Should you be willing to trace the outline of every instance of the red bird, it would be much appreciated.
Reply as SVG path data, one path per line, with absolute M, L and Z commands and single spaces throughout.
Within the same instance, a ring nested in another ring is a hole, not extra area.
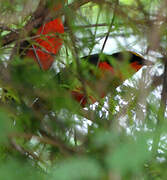
M 64 32 L 64 27 L 62 22 L 60 18 L 58 18 L 54 20 L 44 24 L 38 29 L 36 35 L 40 35 L 40 37 L 35 39 L 35 41 L 33 44 L 31 49 L 27 52 L 26 56 L 32 58 L 39 64 L 40 68 L 44 70 L 48 70 L 51 66 L 54 61 L 54 56 L 57 54 L 61 47 L 63 42 L 61 36 Z M 55 11 L 59 10 L 62 6 L 62 5 L 58 4 L 54 9 Z
M 95 96 L 90 95 L 88 94 L 89 103 L 95 103 L 98 99 L 94 97 L 102 98 L 105 97 L 108 92 L 111 91 L 120 85 L 126 79 L 130 77 L 142 67 L 143 65 L 152 64 L 151 62 L 144 59 L 143 57 L 136 53 L 128 51 L 124 52 L 121 52 L 115 53 L 111 55 L 107 55 L 99 56 L 99 54 L 96 54 L 85 57 L 82 58 L 82 61 L 87 61 L 91 64 L 97 66 L 99 71 L 100 71 L 100 76 L 96 76 L 96 78 L 92 80 L 92 82 L 89 81 L 87 84 L 90 89 L 94 92 Z M 77 87 L 77 88 L 71 91 L 71 94 L 74 99 L 79 102 L 82 107 L 85 107 L 88 103 L 86 98 L 81 87 Z M 125 66 L 127 65 L 128 66 L 124 69 L 129 72 L 125 72 L 126 78 L 124 75 L 122 71 L 119 67 L 123 67 Z M 117 62 L 119 65 L 118 69 L 117 66 Z M 116 61 L 114 62 L 112 66 L 112 61 Z

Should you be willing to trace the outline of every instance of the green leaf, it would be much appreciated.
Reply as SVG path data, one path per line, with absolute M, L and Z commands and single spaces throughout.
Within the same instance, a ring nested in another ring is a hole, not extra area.
M 12 126 L 12 122 L 7 113 L 8 112 L 6 112 L 2 109 L 0 109 L 0 142 L 2 142 L 7 141 L 7 137 L 9 133 L 10 131 L 11 133 L 12 128 L 13 124 Z
M 44 180 L 44 177 L 42 173 L 40 173 L 39 169 L 35 168 L 29 163 L 26 161 L 22 162 L 17 159 L 9 159 L 9 160 L 0 165 L 0 171 L 1 179 L 8 180 L 19 180 L 17 179 L 32 180 L 37 179 Z
M 100 179 L 101 173 L 102 171 L 98 164 L 95 160 L 89 158 L 79 157 L 77 158 L 72 158 L 65 161 L 65 162 L 58 165 L 54 167 L 51 171 L 51 175 L 49 178 L 50 180 L 54 179 L 63 180 L 84 180 L 91 180 L 96 179 L 94 180 Z
M 109 168 L 113 169 L 123 174 L 130 172 L 136 172 L 141 169 L 144 164 L 150 157 L 151 153 L 148 149 L 148 147 L 145 136 L 141 138 L 137 138 L 137 140 L 135 141 L 133 141 L 122 143 L 114 150 L 111 149 L 110 153 L 107 154 L 106 158 L 106 162 Z

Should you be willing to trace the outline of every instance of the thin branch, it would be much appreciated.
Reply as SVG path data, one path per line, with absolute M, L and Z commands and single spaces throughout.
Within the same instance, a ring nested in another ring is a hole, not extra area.
M 40 137 L 36 135 L 23 133 L 12 133 L 14 134 L 10 134 L 9 136 L 10 140 L 12 138 L 23 138 L 29 140 L 32 138 L 34 138 L 38 140 L 39 142 L 52 145 L 53 146 L 58 147 L 62 153 L 62 154 L 67 155 L 69 155 L 75 152 L 75 150 L 66 146 L 66 145 L 57 138 L 52 139 L 50 136 L 46 135 L 46 133 L 41 134 L 44 136 L 42 137 Z M 20 148 L 19 151 L 21 150 Z M 22 153 L 24 152 L 23 150 Z
M 9 44 L 16 40 L 21 39 L 28 34 L 33 30 L 33 28 L 38 26 L 43 23 L 42 22 L 44 17 L 48 12 L 46 12 L 45 3 L 43 0 L 41 0 L 35 12 L 33 13 L 31 18 L 28 22 L 24 27 L 24 28 L 21 29 L 23 30 L 16 30 L 16 32 L 12 32 L 8 34 L 2 38 L 2 46 Z M 22 38 L 21 37 L 22 35 Z
M 101 27 L 109 26 L 109 24 L 105 23 L 102 23 L 98 24 L 93 24 L 85 25 L 71 26 L 76 29 L 78 28 L 79 29 L 82 28 L 80 29 L 84 28 L 88 28 Z M 66 30 L 64 31 L 69 31 L 69 28 L 67 27 L 63 28 Z
M 115 6 L 112 19 L 108 29 L 108 31 L 103 44 L 101 51 L 102 54 L 105 47 L 106 43 L 108 39 L 112 28 L 114 23 L 115 17 L 115 13 L 117 9 L 118 3 L 119 5 L 119 0 L 117 0 L 115 4 Z M 98 60 L 97 66 L 97 68 L 100 62 L 100 57 Z
M 108 29 L 108 31 L 105 38 L 101 51 L 101 53 L 102 53 L 105 47 L 106 43 L 108 39 L 113 25 L 115 18 L 115 14 L 119 1 L 117 0 L 117 2 L 115 4 L 115 9 L 114 10 L 112 19 Z
M 32 44 L 33 51 L 37 60 L 37 64 L 38 63 L 41 70 L 43 69 L 41 62 L 36 50 L 35 46 Z
M 12 32 L 17 33 L 15 29 L 12 29 L 7 26 L 4 24 L 0 24 L 0 30 L 3 31 L 8 31 Z
M 22 30 L 16 30 L 16 32 L 12 32 L 2 38 L 2 46 L 4 46 L 13 42 L 17 40 L 18 39 L 22 39 L 26 37 L 33 29 L 49 21 L 54 18 L 54 19 L 59 17 L 65 14 L 65 10 L 63 9 L 56 11 L 54 16 L 50 14 L 50 13 L 49 9 L 45 7 L 45 1 L 41 0 L 38 6 L 36 11 L 33 13 L 31 18 L 28 22 L 23 28 Z M 81 6 L 89 2 L 91 2 L 91 0 L 78 0 L 80 1 L 75 1 L 66 7 L 74 10 L 76 10 Z
M 29 157 L 31 157 L 36 160 L 39 161 L 43 162 L 38 156 L 31 151 L 30 150 L 26 150 L 26 149 L 22 147 L 18 144 L 16 142 L 14 139 L 15 138 L 10 137 L 9 139 L 11 144 L 18 152 L 24 156 Z
M 70 36 L 72 44 L 72 50 L 74 59 L 75 58 L 77 66 L 77 70 L 78 72 L 79 78 L 81 82 L 84 95 L 83 99 L 84 97 L 86 100 L 86 102 L 88 102 L 88 98 L 89 100 L 86 89 L 86 84 L 85 80 L 83 76 L 82 70 L 79 57 L 78 54 L 79 54 L 78 51 L 77 46 L 76 48 L 75 38 L 70 22 L 70 20 L 66 15 L 67 19 L 67 23 L 68 27 L 70 30 Z M 82 99 L 81 102 L 79 103 L 82 103 Z
M 155 156 L 158 152 L 159 145 L 161 133 L 161 129 L 164 121 L 166 106 L 167 96 L 167 57 L 165 57 L 164 61 L 165 61 L 163 77 L 163 86 L 161 96 L 161 98 L 159 110 L 157 117 L 157 125 L 156 125 L 154 137 L 153 142 L 152 151 Z

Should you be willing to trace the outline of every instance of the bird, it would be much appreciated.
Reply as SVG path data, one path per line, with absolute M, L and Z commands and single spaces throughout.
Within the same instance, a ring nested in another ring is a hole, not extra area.
M 35 38 L 33 42 L 32 43 L 31 47 L 26 53 L 26 57 L 33 59 L 38 63 L 39 67 L 43 70 L 49 70 L 53 63 L 55 58 L 55 55 L 57 55 L 63 43 L 62 36 L 64 32 L 64 26 L 62 21 L 60 17 L 53 20 L 43 24 L 38 28 L 36 33 L 35 35 L 40 37 Z M 53 8 L 55 12 L 56 11 L 60 10 L 62 8 L 62 4 L 58 4 Z
M 73 99 L 79 103 L 82 107 L 85 107 L 86 105 L 95 103 L 100 98 L 104 98 L 107 94 L 107 93 L 111 92 L 123 83 L 123 81 L 124 81 L 129 78 L 138 71 L 145 65 L 150 65 L 154 64 L 151 61 L 147 60 L 139 54 L 132 51 L 121 51 L 116 53 L 110 54 L 95 54 L 87 56 L 80 58 L 81 62 L 81 67 L 83 63 L 83 73 L 82 73 L 88 92 L 85 96 L 84 89 L 81 83 L 75 87 L 73 84 L 71 89 L 70 87 L 70 93 Z M 61 79 L 65 79 L 66 82 L 67 80 L 70 75 L 70 74 L 63 75 L 66 73 L 63 73 L 69 71 L 70 70 L 66 70 L 61 73 L 57 73 L 59 74 L 59 81 L 61 84 Z M 70 82 L 69 86 L 73 81 L 73 79 L 72 79 L 68 81 Z M 60 77 L 60 76 L 64 76 L 65 77 Z M 64 84 L 67 82 L 63 83 Z
M 81 59 L 82 64 L 86 63 L 88 68 L 86 74 L 85 71 L 83 77 L 86 83 L 86 85 L 91 93 L 85 94 L 85 91 L 81 84 L 75 86 L 69 90 L 72 97 L 75 100 L 83 107 L 84 107 L 88 104 L 96 102 L 100 98 L 105 98 L 106 94 L 114 89 L 120 85 L 125 80 L 130 77 L 136 72 L 141 69 L 142 66 L 150 63 L 151 62 L 146 60 L 140 55 L 132 51 L 122 51 L 112 54 L 95 54 L 83 57 Z M 63 43 L 61 36 L 64 32 L 64 27 L 60 17 L 53 20 L 44 24 L 37 29 L 36 35 L 41 36 L 34 39 L 34 43 L 32 44 L 32 48 L 27 51 L 26 56 L 31 58 L 35 60 L 38 64 L 42 70 L 49 70 L 52 65 L 54 61 L 54 57 L 59 51 Z M 64 79 L 68 80 L 70 76 L 66 75 L 64 70 L 57 75 L 59 80 Z M 62 8 L 62 5 L 58 5 L 53 9 L 56 11 Z M 66 84 L 63 82 L 59 81 L 59 84 Z M 73 79 L 69 81 L 70 83 Z

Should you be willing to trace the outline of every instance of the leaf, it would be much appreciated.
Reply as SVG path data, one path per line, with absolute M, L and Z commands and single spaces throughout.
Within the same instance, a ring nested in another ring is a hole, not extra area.
M 0 141 L 1 143 L 7 141 L 7 137 L 8 133 L 12 130 L 12 124 L 11 120 L 7 114 L 7 112 L 3 111 L 5 110 L 0 109 Z
M 141 169 L 144 164 L 150 157 L 151 153 L 148 149 L 148 148 L 145 136 L 141 138 L 137 138 L 137 140 L 124 143 L 121 144 L 114 150 L 111 149 L 110 153 L 107 154 L 106 158 L 106 162 L 109 168 L 112 169 L 113 169 L 123 174 L 130 172 L 136 172 L 140 169 Z
M 89 179 L 91 180 L 96 179 L 94 180 L 100 179 L 101 173 L 102 171 L 98 164 L 95 160 L 89 158 L 79 157 L 77 158 L 72 158 L 67 160 L 63 163 L 61 163 L 53 168 L 51 171 L 51 175 L 49 178 L 50 180 L 54 179 L 63 180 L 77 180 L 82 179 L 89 180 Z

